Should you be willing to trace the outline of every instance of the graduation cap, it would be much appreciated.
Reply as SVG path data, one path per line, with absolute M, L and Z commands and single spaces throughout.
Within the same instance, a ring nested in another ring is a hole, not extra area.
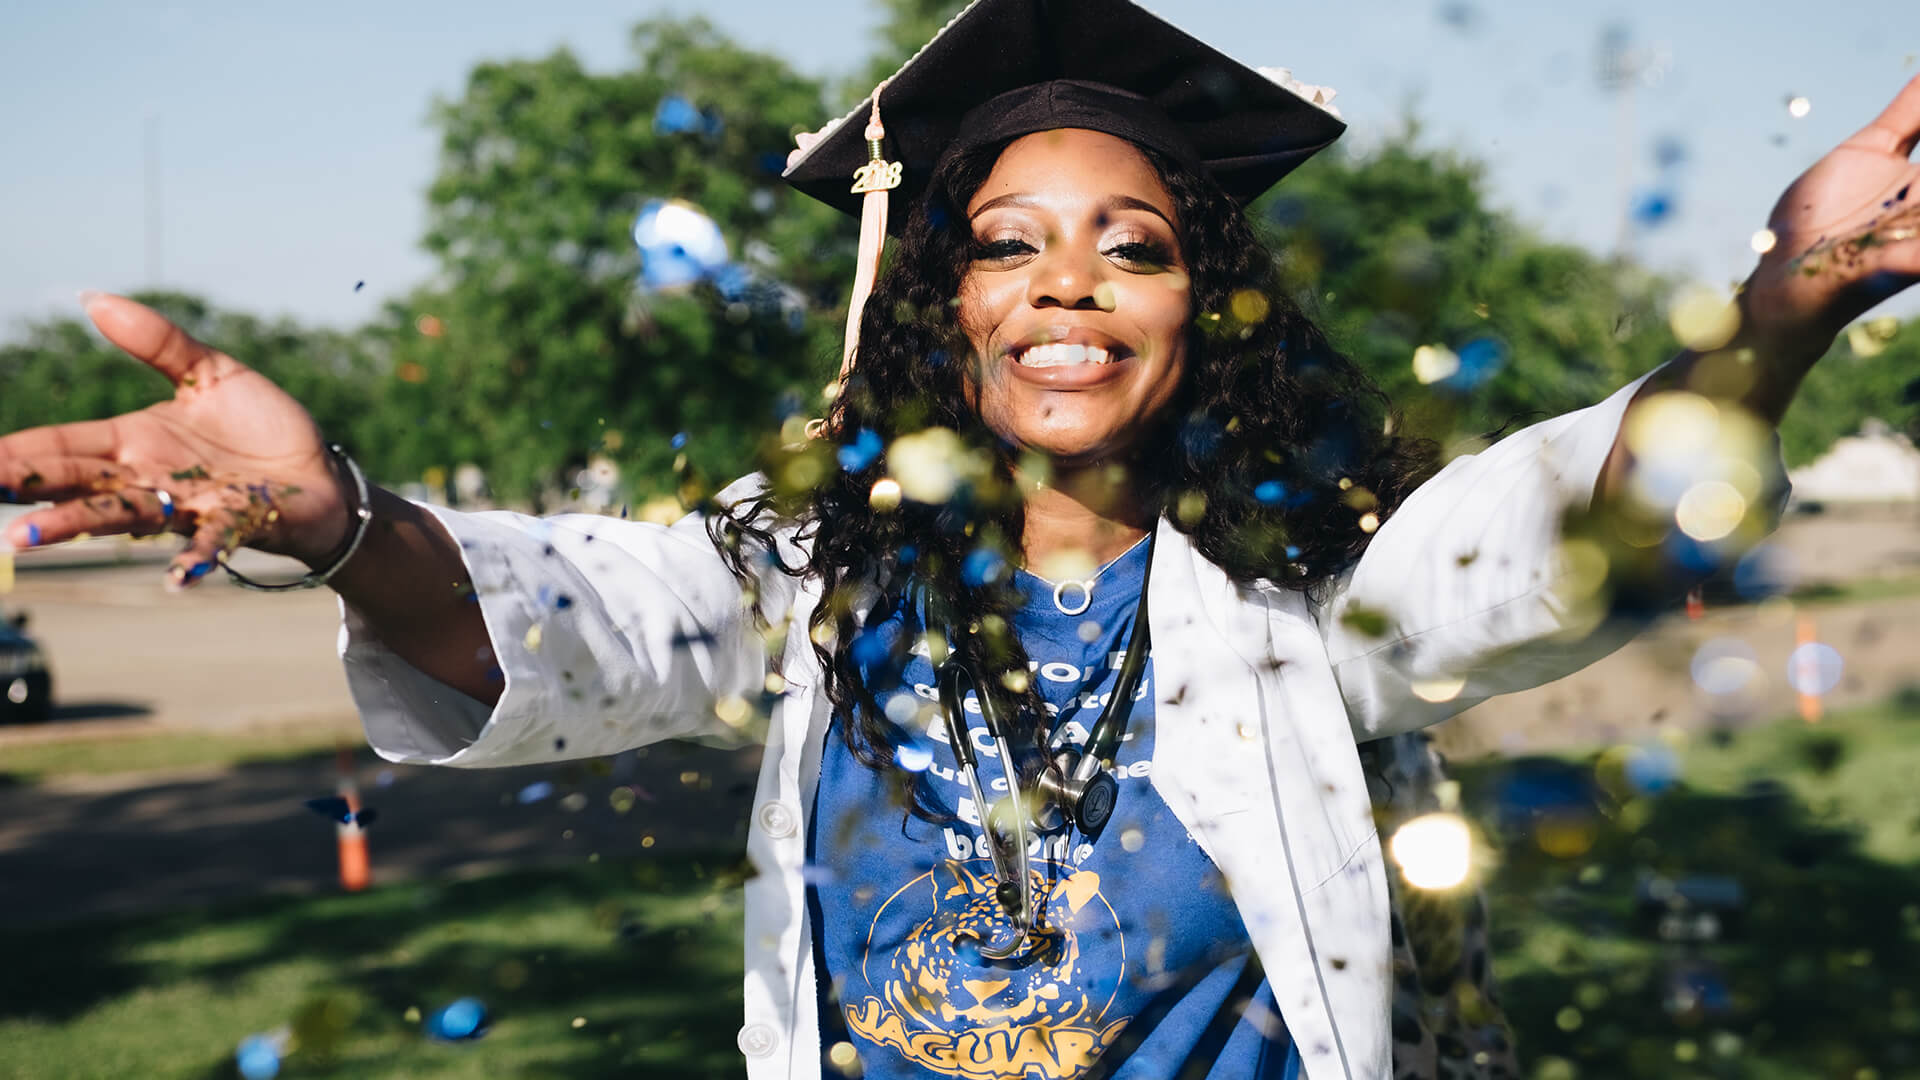
M 912 200 L 920 197 L 937 165 L 948 155 L 1042 131 L 1071 128 L 1098 130 L 1159 151 L 1212 176 L 1234 199 L 1246 204 L 1338 137 L 1346 127 L 1327 105 L 1331 92 L 1294 84 L 1286 73 L 1247 67 L 1127 0 L 975 0 L 854 110 L 834 123 L 786 169 L 784 178 L 802 192 L 862 219 L 860 252 L 844 356 L 850 360 L 862 307 L 878 268 L 890 190 Z

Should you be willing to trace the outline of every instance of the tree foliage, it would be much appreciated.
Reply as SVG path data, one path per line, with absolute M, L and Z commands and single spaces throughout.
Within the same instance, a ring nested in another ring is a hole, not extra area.
M 415 429 L 390 445 L 392 466 L 410 472 L 472 460 L 486 468 L 497 492 L 511 498 L 535 498 L 557 481 L 557 469 L 604 450 L 656 485 L 671 476 L 672 434 L 685 430 L 689 455 L 717 471 L 740 466 L 783 392 L 811 404 L 831 370 L 822 316 L 795 327 L 699 288 L 681 296 L 643 295 L 634 284 L 640 263 L 629 230 L 649 198 L 684 198 L 704 210 L 725 231 L 735 256 L 764 276 L 800 289 L 818 309 L 832 306 L 851 261 L 835 212 L 788 192 L 777 178 L 793 133 L 815 124 L 823 113 L 820 87 L 776 58 L 734 46 L 703 20 L 642 22 L 633 33 L 634 65 L 614 73 L 590 73 L 564 50 L 542 59 L 484 63 L 474 70 L 460 99 L 438 103 L 433 116 L 443 133 L 441 168 L 429 191 L 431 222 L 424 244 L 441 260 L 440 280 L 390 308 L 368 332 L 394 371 L 393 402 Z M 655 111 L 673 94 L 715 118 L 705 133 L 656 131 Z

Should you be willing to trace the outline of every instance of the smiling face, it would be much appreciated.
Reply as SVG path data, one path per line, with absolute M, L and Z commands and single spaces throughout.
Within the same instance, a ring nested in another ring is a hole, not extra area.
M 1105 133 L 1068 129 L 1031 134 L 1010 143 L 967 208 L 976 250 L 962 283 L 958 316 L 979 363 L 967 388 L 988 427 L 1017 446 L 1042 453 L 1062 464 L 1079 465 L 1121 459 L 1175 393 L 1185 369 L 1185 333 L 1191 319 L 1190 292 L 1173 203 L 1156 170 L 1133 144 Z

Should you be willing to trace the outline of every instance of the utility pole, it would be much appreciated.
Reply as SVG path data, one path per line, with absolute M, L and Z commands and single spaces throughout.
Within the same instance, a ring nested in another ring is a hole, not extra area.
M 163 272 L 163 217 L 160 139 L 160 118 L 157 112 L 149 111 L 145 118 L 144 157 L 145 215 L 145 275 L 148 288 L 157 288 L 161 284 Z

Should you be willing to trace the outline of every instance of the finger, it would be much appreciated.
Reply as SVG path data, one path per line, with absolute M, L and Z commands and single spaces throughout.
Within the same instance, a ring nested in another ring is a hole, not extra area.
M 8 525 L 7 538 L 18 548 L 31 548 L 59 543 L 85 536 L 121 535 L 150 536 L 167 530 L 173 519 L 166 502 L 150 489 L 129 488 L 65 501 L 47 509 L 25 515 Z
M 105 458 L 80 458 L 72 457 L 11 459 L 0 455 L 0 503 L 48 501 L 59 501 L 129 486 L 133 478 L 131 470 Z
M 83 295 L 83 307 L 98 329 L 113 344 L 162 373 L 177 387 L 191 382 L 199 368 L 214 355 L 214 350 L 197 341 L 163 315 L 137 302 L 111 294 L 92 293 Z
M 109 459 L 116 455 L 120 443 L 115 421 L 106 419 L 30 428 L 0 436 L 0 464 L 23 461 L 71 457 Z
M 1883 111 L 1859 136 L 1904 158 L 1909 157 L 1920 142 L 1920 76 L 1916 76 L 1908 82 Z
M 202 522 L 192 533 L 188 546 L 173 559 L 168 569 L 167 584 L 169 591 L 180 591 L 195 585 L 214 569 L 222 555 L 232 550 L 229 540 L 233 530 L 223 521 L 209 519 Z

